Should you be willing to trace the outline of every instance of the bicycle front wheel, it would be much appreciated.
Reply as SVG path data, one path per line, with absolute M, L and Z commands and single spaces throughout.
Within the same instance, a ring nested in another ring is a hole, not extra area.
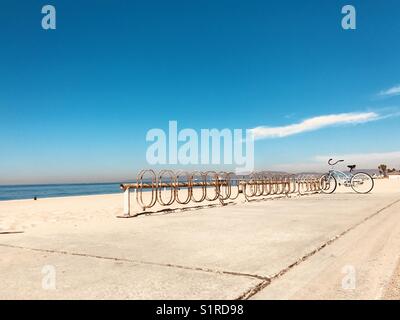
M 329 174 L 324 174 L 320 179 L 320 183 L 321 191 L 322 193 L 329 194 L 333 193 L 336 189 L 337 185 L 337 182 L 334 176 Z
M 368 174 L 363 172 L 359 172 L 354 175 L 351 179 L 350 183 L 353 190 L 358 193 L 363 194 L 369 193 L 374 187 L 374 181 L 372 177 Z

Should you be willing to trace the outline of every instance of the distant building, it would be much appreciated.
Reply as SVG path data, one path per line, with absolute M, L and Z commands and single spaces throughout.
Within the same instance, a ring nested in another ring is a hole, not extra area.
M 400 179 L 400 172 L 392 172 L 387 174 L 389 179 L 391 180 L 394 179 Z

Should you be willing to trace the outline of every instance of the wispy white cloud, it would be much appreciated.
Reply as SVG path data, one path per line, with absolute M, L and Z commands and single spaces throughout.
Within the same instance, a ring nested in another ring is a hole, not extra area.
M 395 86 L 386 90 L 383 90 L 379 92 L 379 96 L 386 97 L 394 96 L 399 95 L 400 95 L 400 85 L 396 85 L 398 86 Z
M 331 126 L 351 124 L 358 124 L 381 119 L 383 117 L 375 112 L 360 112 L 358 113 L 347 113 L 333 114 L 314 117 L 306 119 L 298 123 L 282 126 L 274 127 L 262 126 L 251 129 L 255 139 L 279 138 L 316 130 Z

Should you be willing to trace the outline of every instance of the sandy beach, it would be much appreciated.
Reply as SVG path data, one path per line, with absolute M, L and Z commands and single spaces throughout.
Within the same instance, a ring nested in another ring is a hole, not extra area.
M 127 219 L 117 218 L 123 211 L 123 194 L 7 201 L 0 201 L 0 299 L 9 299 L 383 299 L 399 299 L 400 193 L 400 181 L 376 180 L 376 186 L 371 194 L 364 195 L 356 194 L 349 189 L 340 189 L 333 195 L 315 194 L 245 202 L 243 196 L 226 206 L 216 206 L 183 211 L 150 213 Z M 55 270 L 56 287 L 51 289 L 42 287 L 48 265 Z M 349 266 L 355 270 L 355 288 L 343 288 L 343 281 Z

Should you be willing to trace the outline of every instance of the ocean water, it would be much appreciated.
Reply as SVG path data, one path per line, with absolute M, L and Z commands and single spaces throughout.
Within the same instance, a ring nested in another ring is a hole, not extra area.
M 0 186 L 0 201 L 5 200 L 28 199 L 32 199 L 36 196 L 38 199 L 42 198 L 71 196 L 104 194 L 119 193 L 123 192 L 119 188 L 119 183 L 94 183 L 92 184 L 65 184 L 31 185 L 8 185 Z

